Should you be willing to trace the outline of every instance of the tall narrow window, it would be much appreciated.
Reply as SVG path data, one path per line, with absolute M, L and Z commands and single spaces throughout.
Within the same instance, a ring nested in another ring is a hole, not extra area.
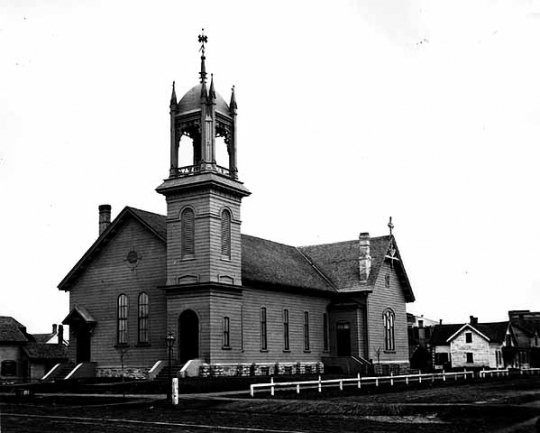
M 194 214 L 193 210 L 188 208 L 184 210 L 181 215 L 181 258 L 186 258 L 193 257 L 194 253 Z
M 386 310 L 383 314 L 384 339 L 385 341 L 385 350 L 390 351 L 395 350 L 395 341 L 394 326 L 395 316 L 392 310 Z
M 222 257 L 227 258 L 231 258 L 231 213 L 227 210 L 223 210 L 221 217 L 221 253 Z
M 147 293 L 143 292 L 139 294 L 138 303 L 138 343 L 145 344 L 149 342 L 148 327 L 149 305 L 149 299 Z
M 289 329 L 289 312 L 286 308 L 283 311 L 283 332 L 284 344 L 284 348 L 285 352 L 290 350 Z
M 261 325 L 260 329 L 261 333 L 261 350 L 267 350 L 268 347 L 267 342 L 267 311 L 265 307 L 261 308 L 261 316 L 260 321 L 261 319 Z
M 323 313 L 323 350 L 325 351 L 329 351 L 329 326 L 328 315 L 327 313 Z
M 307 312 L 304 312 L 304 348 L 305 352 L 310 350 L 310 345 L 309 324 L 309 312 L 305 311 Z
M 472 343 L 472 333 L 470 332 L 466 332 L 465 335 L 465 339 L 466 341 L 464 342 L 468 343 Z
M 223 320 L 223 347 L 225 348 L 229 348 L 230 346 L 230 321 L 229 317 L 224 317 Z
M 127 326 L 128 316 L 128 298 L 125 294 L 121 294 L 118 298 L 117 303 L 117 345 L 126 345 L 128 342 L 128 330 Z

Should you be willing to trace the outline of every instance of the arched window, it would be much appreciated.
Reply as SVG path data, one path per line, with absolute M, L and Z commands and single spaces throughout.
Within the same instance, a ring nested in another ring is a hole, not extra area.
M 395 315 L 393 311 L 388 309 L 383 314 L 383 326 L 384 330 L 385 350 L 390 351 L 395 351 L 395 336 L 394 329 Z
M 193 257 L 194 253 L 194 213 L 192 209 L 188 208 L 182 211 L 181 218 L 181 258 L 186 258 Z
M 124 345 L 128 344 L 128 329 L 127 325 L 128 319 L 128 298 L 125 294 L 121 294 L 117 300 L 117 345 Z
M 139 294 L 138 303 L 138 343 L 142 343 L 144 344 L 149 342 L 148 327 L 149 305 L 149 299 L 147 293 L 143 292 Z
M 227 258 L 231 258 L 231 213 L 227 210 L 223 210 L 221 217 L 221 253 L 222 257 Z
M 223 320 L 223 340 L 222 344 L 223 348 L 230 348 L 230 321 L 229 317 L 224 317 Z

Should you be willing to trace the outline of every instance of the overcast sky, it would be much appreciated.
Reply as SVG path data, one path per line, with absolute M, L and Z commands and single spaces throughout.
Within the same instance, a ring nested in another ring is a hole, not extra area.
M 238 105 L 238 176 L 253 194 L 242 202 L 243 233 L 297 246 L 356 239 L 361 231 L 375 236 L 388 234 L 388 216 L 393 216 L 395 234 L 417 301 L 407 306 L 409 312 L 460 324 L 474 314 L 481 321 L 505 321 L 509 309 L 540 310 L 539 222 L 540 100 L 540 2 L 463 0 L 253 1 L 49 1 L 1 0 L 0 9 L 0 315 L 12 315 L 32 332 L 46 332 L 53 323 L 60 323 L 68 313 L 68 295 L 56 287 L 98 236 L 98 204 L 112 204 L 114 218 L 126 205 L 165 214 L 165 199 L 154 190 L 169 173 L 169 101 L 173 79 L 178 97 L 198 83 L 200 56 L 197 38 L 204 26 L 207 37 L 207 71 L 213 73 L 217 90 L 227 102 L 234 84 Z

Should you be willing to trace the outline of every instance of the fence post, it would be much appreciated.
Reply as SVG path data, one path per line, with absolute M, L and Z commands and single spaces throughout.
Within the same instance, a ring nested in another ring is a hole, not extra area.
M 393 373 L 391 370 L 390 375 L 391 376 L 390 383 L 392 387 L 394 384 Z
M 358 382 L 358 387 L 360 390 L 361 386 L 361 378 L 360 373 L 357 374 Z
M 178 378 L 173 378 L 172 381 L 172 404 L 174 405 L 178 405 L 179 403 L 179 382 Z
M 375 383 L 378 388 L 379 385 L 379 380 L 377 377 Z
M 300 394 L 300 385 L 298 382 L 296 389 L 297 394 Z
M 271 396 L 274 396 L 275 394 L 274 381 L 272 376 L 271 378 Z
M 446 377 L 444 369 L 443 369 L 442 374 L 442 378 L 444 383 L 446 381 Z
M 322 388 L 321 377 L 319 374 L 318 383 L 318 392 L 320 393 L 322 392 Z
M 254 387 L 252 383 L 250 386 L 250 393 L 251 397 L 254 397 Z
M 339 382 L 339 386 L 341 391 L 343 390 L 343 380 L 340 380 Z
M 421 371 L 418 376 L 419 378 L 418 382 L 421 383 L 422 383 L 422 376 Z
M 485 371 L 485 367 L 483 367 L 482 371 L 480 373 L 480 377 L 484 378 L 484 380 L 486 376 Z
M 407 375 L 405 379 L 405 382 L 408 387 L 409 384 L 409 376 Z
M 465 368 L 464 370 L 464 378 L 466 381 L 467 377 L 467 372 Z

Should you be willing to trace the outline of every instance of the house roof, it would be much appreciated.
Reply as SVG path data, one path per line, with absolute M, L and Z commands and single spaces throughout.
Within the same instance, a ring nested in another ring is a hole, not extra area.
M 293 287 L 329 293 L 349 289 L 370 291 L 374 283 L 390 246 L 394 245 L 397 252 L 396 270 L 402 281 L 407 301 L 414 301 L 414 296 L 393 236 L 386 236 L 371 238 L 371 249 L 372 263 L 370 276 L 367 285 L 361 287 L 358 283 L 359 279 L 358 260 L 358 241 L 351 241 L 303 247 L 295 247 L 252 236 L 242 234 L 242 279 L 251 284 L 278 287 Z M 70 290 L 78 276 L 113 237 L 120 225 L 130 218 L 137 220 L 165 244 L 166 240 L 166 217 L 161 215 L 126 206 L 100 236 L 58 286 L 61 290 Z
M 0 316 L 0 343 L 26 343 L 33 340 L 26 332 L 26 329 L 23 325 L 13 318 L 8 316 Z
M 52 333 L 48 333 L 46 334 L 32 334 L 32 335 L 37 343 L 46 343 L 57 334 Z
M 504 322 L 480 323 L 473 325 L 468 323 L 464 324 L 451 324 L 435 325 L 431 336 L 430 343 L 434 345 L 444 345 L 449 343 L 454 338 L 461 333 L 461 331 L 467 328 L 474 330 L 492 342 L 503 342 L 507 331 L 509 322 Z
M 48 344 L 35 342 L 31 342 L 24 346 L 23 350 L 30 359 L 39 359 L 58 360 L 67 359 L 67 347 L 62 344 Z

